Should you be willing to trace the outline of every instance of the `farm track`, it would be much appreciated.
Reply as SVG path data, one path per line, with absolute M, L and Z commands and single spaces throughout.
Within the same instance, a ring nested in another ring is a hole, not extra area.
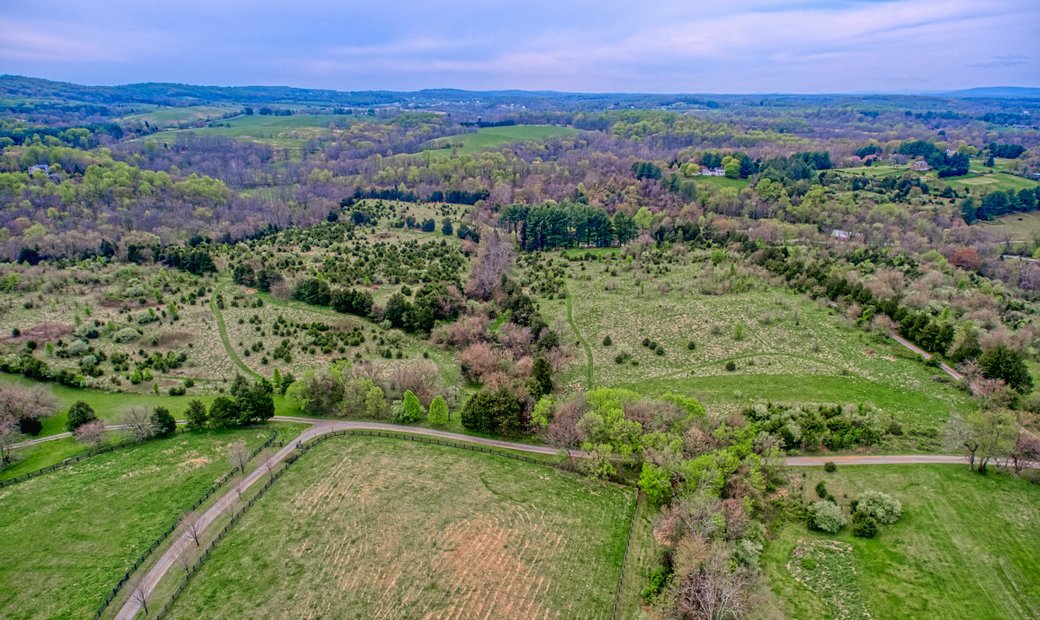
M 216 296 L 222 293 L 227 284 L 226 280 L 220 284 L 214 291 L 210 298 L 209 303 L 210 308 L 217 322 L 220 337 L 227 354 L 234 364 L 249 376 L 258 380 L 264 378 L 254 371 L 245 364 L 233 348 L 228 335 L 226 325 L 222 313 L 216 304 Z
M 568 323 L 581 344 L 585 352 L 587 360 L 586 379 L 586 390 L 593 390 L 594 378 L 594 366 L 593 355 L 591 347 L 580 331 L 573 317 L 573 306 L 572 297 L 569 290 L 569 283 L 565 282 L 565 291 Z
M 332 432 L 347 430 L 368 430 L 400 432 L 541 455 L 556 455 L 560 451 L 554 448 L 471 436 L 439 430 L 373 422 L 357 422 L 283 416 L 274 416 L 275 421 L 311 424 L 312 426 L 273 455 L 230 489 L 210 508 L 199 517 L 198 524 L 203 532 L 215 521 L 235 507 L 237 498 L 263 478 L 266 471 L 281 463 L 302 443 Z M 965 463 L 964 457 L 951 455 L 880 455 L 876 456 L 845 456 L 789 457 L 784 462 L 791 466 L 819 466 L 829 461 L 846 465 L 867 464 Z M 141 579 L 140 583 L 146 595 L 150 597 L 156 586 L 171 567 L 175 566 L 179 558 L 194 545 L 192 538 L 184 531 Z M 127 600 L 115 617 L 119 620 L 129 620 L 135 617 L 140 609 L 139 601 Z M 584 456 L 583 452 L 571 451 L 572 456 Z
M 895 333 L 890 333 L 889 336 L 898 343 L 909 350 L 921 356 L 926 360 L 931 360 L 933 356 Z M 953 369 L 943 362 L 938 365 L 944 372 L 952 378 L 957 381 L 963 380 L 963 375 Z

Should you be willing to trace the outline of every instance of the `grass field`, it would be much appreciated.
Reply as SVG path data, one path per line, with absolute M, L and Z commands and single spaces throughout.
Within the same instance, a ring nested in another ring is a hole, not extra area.
M 992 222 L 979 222 L 978 225 L 995 234 L 1001 239 L 1009 236 L 1013 242 L 1030 242 L 1040 237 L 1040 211 L 1025 213 L 1013 213 L 1001 217 Z
M 136 121 L 147 122 L 156 127 L 165 127 L 176 126 L 182 123 L 189 123 L 197 121 L 219 118 L 226 114 L 240 111 L 242 107 L 236 106 L 204 105 L 200 106 L 174 107 L 156 106 L 149 111 L 126 116 L 121 120 L 131 122 Z
M 985 477 L 969 472 L 966 465 L 910 465 L 902 466 L 847 466 L 830 475 L 814 467 L 803 481 L 807 498 L 820 479 L 848 510 L 849 501 L 864 490 L 882 490 L 903 502 L 903 517 L 895 525 L 883 526 L 879 539 L 857 539 L 846 530 L 836 536 L 811 532 L 801 523 L 787 524 L 767 547 L 762 562 L 775 597 L 774 603 L 788 619 L 834 618 L 838 609 L 846 610 L 850 618 L 865 616 L 853 612 L 862 605 L 873 618 L 951 618 L 1023 619 L 1040 617 L 1040 487 L 1012 477 L 995 474 Z M 818 563 L 813 571 L 802 571 L 791 555 L 797 546 L 810 553 Z
M 479 128 L 475 133 L 463 134 L 433 141 L 425 153 L 435 157 L 448 157 L 454 154 L 471 154 L 511 143 L 544 141 L 552 138 L 577 136 L 579 131 L 570 127 L 547 125 L 516 125 L 511 126 Z M 448 149 L 443 145 L 452 145 Z
M 223 617 L 464 618 L 609 618 L 628 532 L 632 493 L 622 488 L 584 480 L 546 467 L 451 448 L 383 438 L 344 437 L 323 442 L 290 468 L 217 547 L 175 605 L 172 618 Z
M 0 618 L 88 618 L 140 553 L 230 467 L 226 454 L 227 445 L 240 439 L 252 446 L 259 445 L 271 432 L 271 427 L 232 431 L 183 434 L 96 456 L 69 467 L 0 489 L 0 538 L 3 542 L 4 560 L 0 565 Z
M 692 255 L 662 267 L 619 260 L 569 262 L 558 258 L 553 260 L 567 267 L 569 299 L 542 300 L 542 313 L 567 327 L 568 304 L 573 325 L 563 339 L 572 349 L 571 362 L 559 382 L 584 385 L 588 373 L 587 358 L 580 340 L 591 346 L 594 386 L 623 386 L 647 393 L 674 391 L 691 394 L 720 410 L 735 410 L 761 400 L 792 403 L 870 403 L 899 420 L 909 431 L 932 432 L 941 427 L 951 410 L 972 406 L 967 394 L 932 378 L 937 374 L 903 351 L 856 328 L 835 311 L 785 289 L 773 287 L 753 275 L 743 275 L 726 264 L 715 266 Z M 659 355 L 641 343 L 647 338 L 664 346 L 664 355 Z M 628 361 L 617 363 L 618 354 L 628 354 Z M 609 334 L 612 344 L 602 344 Z M 733 361 L 734 371 L 725 369 Z
M 350 122 L 351 117 L 339 115 L 313 114 L 295 114 L 291 116 L 240 116 L 215 122 L 209 126 L 182 130 L 167 130 L 147 136 L 142 140 L 160 142 L 174 142 L 179 133 L 188 131 L 201 136 L 214 136 L 253 140 L 293 150 L 297 150 L 310 140 L 326 132 L 335 124 Z

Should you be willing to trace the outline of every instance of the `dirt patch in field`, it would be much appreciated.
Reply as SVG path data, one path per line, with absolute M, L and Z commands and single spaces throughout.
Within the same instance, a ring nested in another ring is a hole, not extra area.
M 446 573 L 444 586 L 457 593 L 452 611 L 445 617 L 536 618 L 550 617 L 549 611 L 536 600 L 537 593 L 547 591 L 550 581 L 529 562 L 518 557 L 525 549 L 521 536 L 511 528 L 500 525 L 485 516 L 476 519 L 463 521 L 445 533 L 445 550 L 433 566 L 443 566 Z M 550 547 L 554 546 L 552 541 L 543 541 Z
M 158 337 L 158 347 L 174 348 L 181 345 L 186 344 L 195 340 L 195 335 L 190 332 L 184 331 L 163 331 Z
M 187 469 L 197 469 L 208 464 L 213 461 L 209 457 L 201 456 L 195 458 L 191 458 L 181 462 L 178 466 Z
M 55 322 L 46 322 L 21 331 L 19 336 L 15 337 L 7 334 L 5 340 L 12 342 L 21 342 L 30 340 L 34 340 L 43 342 L 50 341 L 54 341 L 65 336 L 72 334 L 74 330 L 74 325 Z

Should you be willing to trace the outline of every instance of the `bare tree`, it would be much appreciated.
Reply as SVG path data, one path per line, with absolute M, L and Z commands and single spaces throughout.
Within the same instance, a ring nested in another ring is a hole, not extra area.
M 192 539 L 197 547 L 201 546 L 199 538 L 202 530 L 199 515 L 195 513 L 192 513 L 187 516 L 185 531 Z
M 957 451 L 966 450 L 969 462 L 969 469 L 974 471 L 975 467 L 976 454 L 980 446 L 972 424 L 966 419 L 964 414 L 955 411 L 951 416 L 945 428 L 944 445 L 947 449 Z
M 138 406 L 131 406 L 124 411 L 121 418 L 121 422 L 137 441 L 144 441 L 154 436 L 157 430 L 150 411 L 144 407 Z
M 104 442 L 106 427 L 104 422 L 100 420 L 95 420 L 79 426 L 75 431 L 74 436 L 76 440 L 92 448 L 96 448 Z
M 492 232 L 482 235 L 479 248 L 477 261 L 472 270 L 465 287 L 466 294 L 472 298 L 487 300 L 493 296 L 502 279 L 510 270 L 513 264 L 513 251 L 510 243 L 499 235 L 497 231 Z
M 691 571 L 681 582 L 678 594 L 678 609 L 684 618 L 702 618 L 708 620 L 728 620 L 745 617 L 748 611 L 751 576 L 748 570 L 743 568 L 731 569 L 729 554 L 721 544 L 713 544 L 707 557 L 696 570 Z
M 230 446 L 228 450 L 228 458 L 231 464 L 241 472 L 244 473 L 244 469 L 250 458 L 250 452 L 245 443 L 241 441 L 237 441 Z
M 187 574 L 191 569 L 194 563 L 194 557 L 185 549 L 177 556 L 176 561 L 177 565 Z
M 148 615 L 148 598 L 149 596 L 142 582 L 140 581 L 136 581 L 131 589 L 130 600 L 139 605 L 143 610 L 145 615 Z

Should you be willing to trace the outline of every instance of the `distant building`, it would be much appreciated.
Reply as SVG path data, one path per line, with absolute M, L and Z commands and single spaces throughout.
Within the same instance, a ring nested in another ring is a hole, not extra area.
M 720 167 L 713 168 L 709 168 L 705 166 L 701 166 L 700 171 L 700 176 L 714 176 L 721 177 L 725 176 L 725 170 Z
M 831 234 L 832 238 L 843 240 L 849 240 L 851 237 L 851 232 L 839 229 L 834 229 Z
M 40 165 L 34 165 L 29 167 L 27 172 L 30 177 L 37 171 L 42 171 L 45 175 L 50 176 L 48 164 L 44 164 Z
M 911 165 L 911 169 L 915 171 L 922 172 L 928 171 L 930 168 L 929 164 L 923 160 L 915 160 Z

